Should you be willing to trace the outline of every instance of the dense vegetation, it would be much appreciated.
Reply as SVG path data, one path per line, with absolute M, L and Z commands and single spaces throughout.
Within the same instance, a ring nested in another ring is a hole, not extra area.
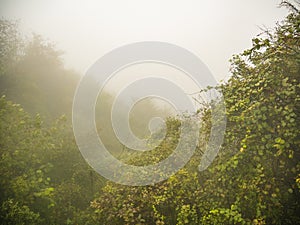
M 253 47 L 232 58 L 232 77 L 215 89 L 224 93 L 227 115 L 227 127 L 223 146 L 217 158 L 207 170 L 200 172 L 196 169 L 205 150 L 210 130 L 211 109 L 209 103 L 190 119 L 202 121 L 199 143 L 194 156 L 186 166 L 167 180 L 155 185 L 140 187 L 124 186 L 107 181 L 91 169 L 82 158 L 76 146 L 69 121 L 72 99 L 78 78 L 74 72 L 65 69 L 57 51 L 37 35 L 28 41 L 22 39 L 14 22 L 1 20 L 0 92 L 2 96 L 0 101 L 0 219 L 2 224 L 193 224 L 300 224 L 300 137 L 299 133 L 300 87 L 300 14 L 296 7 L 286 3 L 291 11 L 287 18 L 272 30 L 267 30 L 253 39 Z M 154 150 L 145 154 L 131 155 L 124 160 L 137 165 L 142 165 L 156 162 L 170 154 L 177 142 L 180 123 L 180 117 L 167 120 L 167 135 L 164 141 Z M 107 142 L 113 148 L 120 147 L 108 135 Z M 153 107 L 153 113 L 160 111 Z M 67 115 L 58 118 L 62 113 Z M 150 114 L 142 118 L 150 118 Z

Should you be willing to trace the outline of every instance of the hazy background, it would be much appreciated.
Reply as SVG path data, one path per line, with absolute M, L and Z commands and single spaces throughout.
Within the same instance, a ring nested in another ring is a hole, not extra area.
M 274 27 L 274 21 L 282 20 L 288 11 L 283 8 L 278 8 L 279 0 L 229 0 L 225 1 L 217 0 L 190 0 L 186 1 L 168 0 L 153 0 L 149 1 L 139 0 L 119 1 L 115 0 L 105 1 L 88 0 L 84 1 L 72 0 L 29 0 L 25 1 L 9 0 L 0 0 L 1 17 L 8 19 L 19 19 L 23 33 L 29 35 L 33 31 L 56 43 L 57 48 L 64 51 L 64 60 L 67 67 L 73 69 L 82 74 L 100 57 L 110 50 L 131 42 L 144 41 L 164 41 L 179 45 L 195 53 L 210 69 L 218 81 L 228 78 L 229 60 L 233 53 L 238 53 L 251 46 L 251 38 L 260 32 L 259 26 Z

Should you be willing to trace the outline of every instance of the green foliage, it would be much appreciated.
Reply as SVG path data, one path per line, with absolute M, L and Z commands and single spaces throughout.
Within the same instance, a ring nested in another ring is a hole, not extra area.
M 102 190 L 99 197 L 90 204 L 95 210 L 99 224 L 176 224 L 177 222 L 180 224 L 186 224 L 186 221 L 197 223 L 198 219 L 197 220 L 198 207 L 195 205 L 200 196 L 196 189 L 200 186 L 199 185 L 196 174 L 192 175 L 188 173 L 185 169 L 183 169 L 166 181 L 154 186 L 134 187 L 118 185 L 109 182 Z
M 224 208 L 230 208 L 233 203 L 246 221 L 258 224 L 297 224 L 300 220 L 298 215 L 299 209 L 299 190 L 296 184 L 296 179 L 299 173 L 300 166 L 299 161 L 300 156 L 299 151 L 299 122 L 296 118 L 299 113 L 300 103 L 299 105 L 300 95 L 299 91 L 300 59 L 299 43 L 300 31 L 299 26 L 300 18 L 299 11 L 290 14 L 284 22 L 276 27 L 275 31 L 266 31 L 265 36 L 253 39 L 253 47 L 242 54 L 234 57 L 232 61 L 232 71 L 233 75 L 229 81 L 220 87 L 225 96 L 228 122 L 225 143 L 223 147 L 224 157 L 227 162 L 220 158 L 217 164 L 209 170 L 215 177 L 205 183 L 205 191 L 209 196 L 206 200 L 209 204 L 209 211 Z M 215 216 L 220 211 L 213 211 Z M 203 217 L 209 218 L 211 213 Z
M 209 170 L 196 174 L 192 172 L 200 158 L 210 131 L 210 107 L 200 110 L 203 122 L 199 145 L 196 153 L 190 164 L 169 179 L 153 186 L 145 187 L 126 187 L 110 183 L 105 186 L 99 196 L 91 205 L 95 210 L 99 224 L 248 224 L 300 224 L 299 210 L 299 182 L 300 157 L 299 150 L 299 129 L 300 125 L 298 120 L 300 104 L 299 84 L 300 68 L 299 30 L 300 18 L 299 11 L 293 10 L 283 23 L 279 24 L 274 31 L 266 31 L 263 35 L 253 39 L 253 47 L 241 54 L 233 57 L 232 62 L 232 77 L 225 83 L 216 88 L 224 93 L 228 120 L 225 141 L 217 160 L 210 166 Z M 156 151 L 131 159 L 130 163 L 137 165 L 143 165 L 150 162 L 154 163 L 166 157 L 176 145 L 178 125 L 176 120 L 169 120 L 168 131 L 169 140 L 163 141 Z
M 38 114 L 34 119 L 18 105 L 8 101 L 3 96 L 0 100 L 0 166 L 0 192 L 1 190 L 0 200 L 2 205 L 1 214 L 3 224 L 66 224 L 69 218 L 77 217 L 78 212 L 83 212 L 88 206 L 94 195 L 96 190 L 102 186 L 103 179 L 91 171 L 81 156 L 76 146 L 74 141 L 65 125 L 63 118 L 59 120 L 51 127 L 44 127 L 42 122 Z
M 20 36 L 17 23 L 4 20 L 0 20 L 1 33 L 0 78 L 0 94 L 6 94 L 0 100 L 0 193 L 0 203 L 6 202 L 10 199 L 22 206 L 26 206 L 31 211 L 40 215 L 40 224 L 67 224 L 86 223 L 94 224 L 94 220 L 87 217 L 85 213 L 96 192 L 103 186 L 103 179 L 90 168 L 80 154 L 75 142 L 70 123 L 73 96 L 78 79 L 77 75 L 73 72 L 65 69 L 60 58 L 61 52 L 57 51 L 53 45 L 37 35 L 33 35 L 29 40 L 23 40 Z M 97 117 L 98 127 L 100 136 L 104 136 L 105 143 L 113 153 L 120 153 L 123 147 L 115 138 L 110 121 L 110 110 L 113 100 L 112 96 L 108 93 L 104 93 L 104 106 Z M 151 102 L 147 101 L 131 115 L 134 131 L 145 136 L 147 132 L 143 123 L 143 118 L 148 121 L 152 112 L 160 113 Z M 142 107 L 148 107 L 148 112 L 143 114 Z M 67 116 L 59 116 L 64 113 Z
M 54 145 L 49 139 L 48 136 L 41 127 L 41 122 L 38 116 L 32 119 L 20 106 L 6 101 L 3 96 L 0 100 L 1 109 L 0 112 L 0 144 L 1 148 L 0 151 L 1 159 L 0 164 L 1 172 L 0 170 L 1 178 L 0 184 L 1 192 L 1 202 L 4 202 L 13 197 L 18 202 L 33 211 L 40 207 L 47 207 L 51 202 L 51 195 L 53 188 L 49 182 L 48 172 L 51 168 L 51 164 L 47 163 L 44 152 L 52 150 Z M 11 210 L 18 209 L 18 205 L 15 205 Z M 31 142 L 34 138 L 35 142 Z
M 249 222 L 247 223 L 242 217 L 241 213 L 237 211 L 237 207 L 234 205 L 233 204 L 230 208 L 230 209 L 225 208 L 221 208 L 210 210 L 208 214 L 202 217 L 201 223 L 206 224 L 250 224 Z
M 15 202 L 11 199 L 6 200 L 8 201 L 3 202 L 0 210 L 1 214 L 0 215 L 0 219 L 3 225 L 27 225 L 38 224 L 41 222 L 39 214 L 37 214 L 31 211 L 28 206 L 24 205 L 20 206 L 19 202 Z
M 80 155 L 75 143 L 70 125 L 63 116 L 53 123 L 48 123 L 62 113 L 70 110 L 71 100 L 77 80 L 73 77 L 73 73 L 64 69 L 57 51 L 48 43 L 36 36 L 30 41 L 25 43 L 19 38 L 16 24 L 1 20 L 1 44 L 5 42 L 6 48 L 1 48 L 1 57 L 0 91 L 8 96 L 0 98 L 0 219 L 2 224 L 176 224 L 300 224 L 300 151 L 299 115 L 300 103 L 299 81 L 300 71 L 300 15 L 297 9 L 286 3 L 292 10 L 284 22 L 278 24 L 274 30 L 269 30 L 254 39 L 252 48 L 232 58 L 232 76 L 227 82 L 215 88 L 224 94 L 227 114 L 227 129 L 221 152 L 207 171 L 199 172 L 197 168 L 209 138 L 211 126 L 211 102 L 199 110 L 197 115 L 179 118 L 169 118 L 166 123 L 167 131 L 166 137 L 154 150 L 144 153 L 132 154 L 130 149 L 124 148 L 111 136 L 106 118 L 110 115 L 112 96 L 104 92 L 105 107 L 98 109 L 103 118 L 97 118 L 99 133 L 107 130 L 106 142 L 112 149 L 119 148 L 125 151 L 118 157 L 125 162 L 134 165 L 146 165 L 156 163 L 167 157 L 176 147 L 180 133 L 181 119 L 188 119 L 191 126 L 201 119 L 202 125 L 195 155 L 186 166 L 166 180 L 154 185 L 139 187 L 124 186 L 110 182 L 106 182 L 89 167 Z M 143 118 L 148 120 L 152 114 L 148 111 L 140 121 L 135 121 L 134 130 L 143 137 L 149 135 L 144 128 Z M 151 103 L 147 102 L 141 108 L 153 108 L 153 112 L 160 113 Z M 160 138 L 160 133 L 155 133 L 149 143 L 151 145 Z M 135 112 L 130 122 L 134 123 L 134 115 L 139 117 L 144 111 L 139 109 Z M 49 119 L 45 125 L 41 116 Z M 189 149 L 189 137 L 184 146 Z M 15 104 L 7 99 L 15 101 L 23 105 Z M 33 115 L 25 112 L 23 107 Z M 56 109 L 62 107 L 61 111 Z

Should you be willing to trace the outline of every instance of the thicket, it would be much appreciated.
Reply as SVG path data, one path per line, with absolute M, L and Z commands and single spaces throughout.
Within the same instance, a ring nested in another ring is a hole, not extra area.
M 254 38 L 251 48 L 232 58 L 232 75 L 229 80 L 215 88 L 223 93 L 226 105 L 227 127 L 223 145 L 218 156 L 206 171 L 198 172 L 197 166 L 206 147 L 211 125 L 211 109 L 209 104 L 200 110 L 198 115 L 190 119 L 202 120 L 199 143 L 194 156 L 186 166 L 167 180 L 155 185 L 142 187 L 123 186 L 105 180 L 88 167 L 78 151 L 71 132 L 70 125 L 63 117 L 44 125 L 40 115 L 33 116 L 24 111 L 22 107 L 31 112 L 30 105 L 36 105 L 42 116 L 48 117 L 53 107 L 47 100 L 46 92 L 37 93 L 43 89 L 43 83 L 38 83 L 39 76 L 45 76 L 51 80 L 58 68 L 65 74 L 69 74 L 57 60 L 58 55 L 47 45 L 41 45 L 44 57 L 29 52 L 30 45 L 25 48 L 20 47 L 16 26 L 8 21 L 1 21 L 1 44 L 8 40 L 5 48 L 1 46 L 1 93 L 8 96 L 0 98 L 0 219 L 3 224 L 236 224 L 300 224 L 300 137 L 299 133 L 300 87 L 300 13 L 296 7 L 288 3 L 283 3 L 291 10 L 286 19 L 271 30 L 266 30 L 260 35 Z M 168 155 L 177 144 L 180 118 L 170 118 L 167 122 L 167 137 L 155 150 L 144 155 L 132 155 L 128 162 L 139 165 L 156 162 Z M 54 69 L 47 74 L 34 65 L 41 65 L 41 58 Z M 26 73 L 26 68 L 36 68 L 36 73 Z M 74 91 L 71 86 L 69 93 L 64 96 L 70 99 Z M 58 104 L 65 105 L 63 98 Z M 3 37 L 3 31 L 7 31 L 7 35 Z M 51 116 L 55 117 L 59 112 L 55 112 Z M 20 103 L 23 107 L 10 101 Z M 67 111 L 71 102 L 66 105 Z M 19 96 L 20 92 L 27 96 Z M 57 101 L 59 97 L 50 99 Z

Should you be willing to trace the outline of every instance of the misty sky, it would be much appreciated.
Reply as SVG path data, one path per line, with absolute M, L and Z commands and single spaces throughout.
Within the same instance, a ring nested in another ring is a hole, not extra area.
M 251 39 L 262 30 L 258 28 L 264 26 L 273 27 L 276 21 L 281 20 L 287 15 L 287 10 L 283 8 L 278 8 L 279 0 L 189 0 L 185 1 L 171 0 L 131 0 L 123 1 L 112 0 L 108 1 L 94 0 L 77 1 L 73 0 L 29 0 L 25 1 L 9 0 L 0 0 L 1 17 L 8 19 L 20 19 L 23 32 L 35 32 L 56 43 L 57 47 L 65 52 L 63 57 L 67 67 L 72 68 L 83 74 L 97 59 L 107 52 L 122 45 L 139 41 L 164 41 L 179 45 L 195 53 L 211 70 L 217 80 L 228 78 L 229 65 L 228 61 L 233 53 L 238 53 L 251 46 Z

